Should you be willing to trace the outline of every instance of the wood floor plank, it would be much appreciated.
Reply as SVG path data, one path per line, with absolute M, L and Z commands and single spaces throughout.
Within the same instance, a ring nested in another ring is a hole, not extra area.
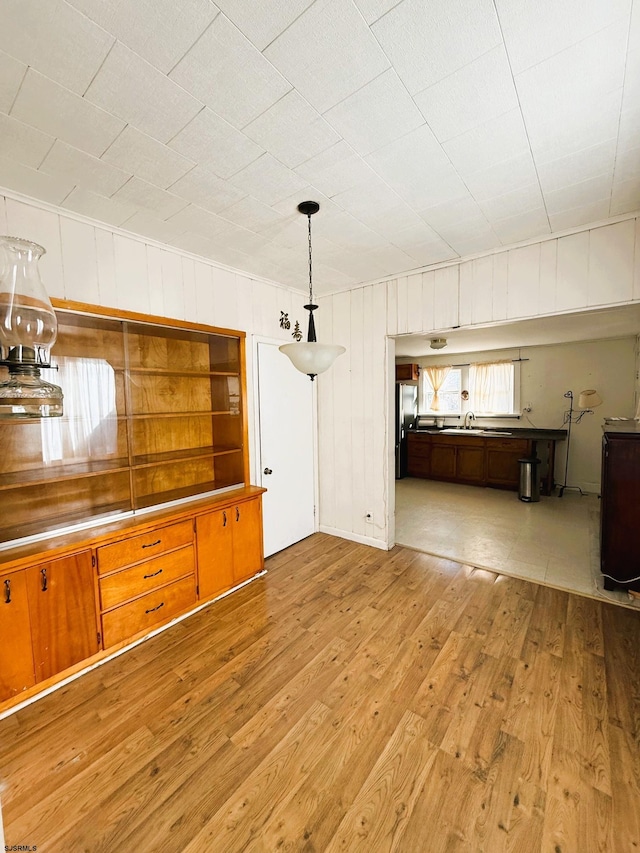
M 318 533 L 267 560 L 267 575 L 0 722 L 0 778 L 7 845 L 30 844 L 47 853 L 202 852 L 321 853 L 328 850 L 418 853 L 626 853 L 640 848 L 640 613 L 398 547 L 389 553 Z

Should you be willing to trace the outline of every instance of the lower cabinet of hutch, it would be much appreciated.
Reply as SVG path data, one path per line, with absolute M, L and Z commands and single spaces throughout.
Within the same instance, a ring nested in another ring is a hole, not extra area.
M 198 600 L 212 599 L 263 569 L 261 494 L 265 489 L 249 486 L 214 497 L 101 528 L 74 533 L 62 540 L 51 539 L 39 552 L 35 546 L 0 552 L 0 706 L 15 704 L 23 690 L 37 691 L 39 682 L 65 677 L 71 667 L 95 661 L 100 651 L 103 658 L 112 648 L 138 638 L 194 608 Z
M 32 648 L 30 621 L 26 579 L 25 571 L 0 576 L 1 595 L 0 612 L 0 702 L 19 693 L 35 684 L 35 677 Z
M 254 575 L 263 568 L 262 529 L 261 501 L 255 499 L 199 516 L 196 522 L 196 535 L 198 558 L 198 581 L 199 597 L 204 600 L 213 597 Z
M 196 600 L 194 547 L 194 523 L 191 518 L 178 523 L 156 528 L 148 532 L 97 548 L 97 557 L 103 642 L 105 649 L 143 632 L 148 631 L 193 606 Z
M 95 608 L 94 576 L 90 549 L 74 555 L 36 565 L 26 570 L 35 674 L 37 682 L 48 678 L 96 653 L 99 648 Z

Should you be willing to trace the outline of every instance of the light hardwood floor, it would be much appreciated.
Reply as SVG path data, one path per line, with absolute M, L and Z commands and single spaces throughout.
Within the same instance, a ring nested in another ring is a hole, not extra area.
M 471 852 L 628 853 L 640 847 L 640 613 L 399 547 L 387 553 L 318 533 L 267 561 L 268 574 L 128 653 L 0 722 L 0 779 L 7 845 L 36 845 L 39 853 L 63 851 L 230 853 L 237 851 L 400 851 L 404 853 Z

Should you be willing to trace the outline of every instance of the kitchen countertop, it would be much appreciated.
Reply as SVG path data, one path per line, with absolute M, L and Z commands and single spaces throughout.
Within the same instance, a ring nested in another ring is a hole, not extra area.
M 490 437 L 534 440 L 559 441 L 566 439 L 567 431 L 562 429 L 514 428 L 505 428 L 501 427 L 489 428 L 482 428 L 482 434 L 476 431 L 460 429 L 454 433 L 445 431 L 436 427 L 429 427 L 418 429 L 408 430 L 406 434 L 419 434 L 437 435 L 478 437 L 490 438 Z M 453 427 L 445 427 L 449 430 Z

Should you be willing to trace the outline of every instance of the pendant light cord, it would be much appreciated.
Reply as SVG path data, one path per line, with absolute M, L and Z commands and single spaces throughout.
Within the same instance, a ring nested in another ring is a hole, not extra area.
M 311 214 L 308 214 L 308 237 L 309 259 L 309 301 L 310 305 L 313 301 L 312 288 L 312 252 L 311 229 Z

